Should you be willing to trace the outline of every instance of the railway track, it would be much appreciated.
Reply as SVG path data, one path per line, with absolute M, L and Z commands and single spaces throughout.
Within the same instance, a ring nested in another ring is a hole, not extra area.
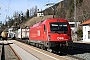
M 89 56 L 90 58 L 90 48 L 89 50 L 90 46 L 87 47 L 86 45 L 87 48 L 83 47 L 82 48 L 80 44 L 80 46 L 77 45 L 75 45 L 76 47 L 73 47 L 73 49 L 63 52 L 59 53 L 61 54 L 55 53 L 53 53 L 61 56 L 70 57 L 71 60 L 76 60 L 74 59 L 79 60 L 90 60 Z M 24 40 L 21 41 L 24 43 L 26 43 L 26 41 Z M 22 40 L 17 40 L 20 41 Z M 77 46 L 79 47 L 78 49 Z M 83 44 L 82 46 L 84 46 Z M 85 58 L 85 56 L 86 56 L 86 57 Z
M 70 57 L 74 58 L 78 60 L 84 60 L 84 59 L 74 56 L 67 54 L 68 57 Z
M 1 56 L 1 60 L 21 60 L 21 59 L 18 55 L 10 45 L 11 44 L 13 43 L 6 41 L 0 41 L 0 50 Z
M 88 44 L 89 45 L 85 44 L 84 43 L 81 47 L 81 44 L 76 44 L 78 45 L 74 45 L 73 49 L 63 52 L 61 53 L 66 56 L 67 56 L 78 59 L 79 60 L 90 60 L 90 45 Z M 59 53 L 59 55 L 60 55 L 60 54 Z
M 90 58 L 87 57 L 86 59 L 85 56 L 90 56 L 90 53 L 86 54 L 88 53 L 83 53 L 81 54 L 75 54 L 71 56 L 75 56 L 73 57 L 78 58 L 80 60 L 90 60 Z
M 62 51 L 59 53 L 53 53 L 58 55 L 61 56 L 62 56 L 69 59 L 70 60 L 85 60 L 82 58 L 78 57 L 66 52 L 67 51 Z
M 70 60 L 83 60 L 85 59 L 75 56 L 74 56 L 64 52 L 61 52 L 61 54 L 57 54 L 61 56 L 62 55 L 67 58 L 70 58 Z

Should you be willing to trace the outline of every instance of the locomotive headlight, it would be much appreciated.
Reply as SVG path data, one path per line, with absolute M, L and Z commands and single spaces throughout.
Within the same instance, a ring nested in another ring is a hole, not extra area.
M 51 38 L 49 34 L 48 37 L 48 41 L 52 39 Z

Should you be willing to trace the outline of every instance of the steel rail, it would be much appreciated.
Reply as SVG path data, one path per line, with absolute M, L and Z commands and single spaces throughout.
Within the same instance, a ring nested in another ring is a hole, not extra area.
M 9 43 L 9 45 L 10 47 L 19 60 L 23 60 L 21 58 L 15 51 Z

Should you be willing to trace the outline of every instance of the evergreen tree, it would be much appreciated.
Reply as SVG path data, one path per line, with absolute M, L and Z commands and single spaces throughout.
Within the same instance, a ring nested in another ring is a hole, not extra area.
M 29 10 L 27 8 L 26 15 L 26 19 L 30 18 L 29 17 Z

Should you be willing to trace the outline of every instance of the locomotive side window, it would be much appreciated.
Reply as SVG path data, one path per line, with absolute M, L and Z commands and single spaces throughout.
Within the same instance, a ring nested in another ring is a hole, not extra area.
M 52 22 L 54 23 L 50 23 L 50 30 L 52 31 L 63 32 L 61 31 L 66 32 L 68 31 L 68 28 L 67 23 L 61 22 Z
M 46 26 L 44 24 L 44 31 L 46 31 Z

